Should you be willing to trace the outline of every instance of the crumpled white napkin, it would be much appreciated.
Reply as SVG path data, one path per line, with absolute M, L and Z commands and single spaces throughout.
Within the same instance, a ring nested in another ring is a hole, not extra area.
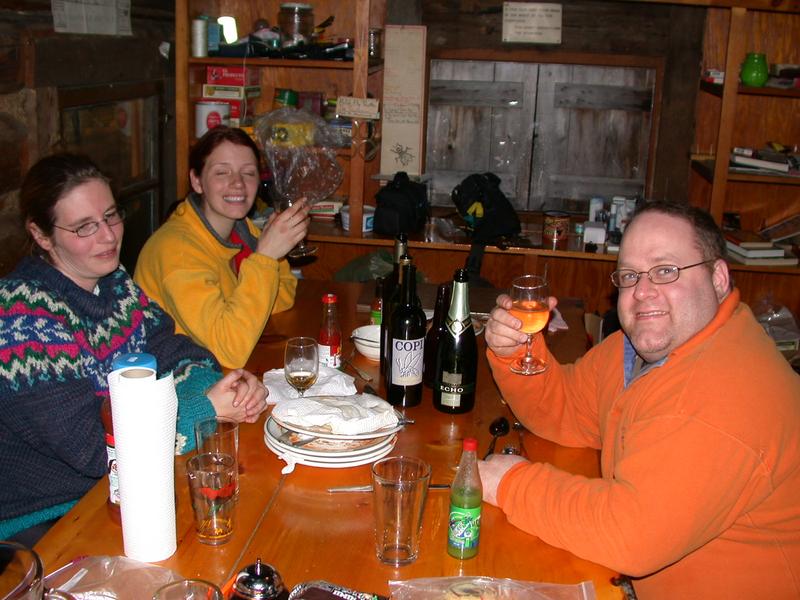
M 553 308 L 551 312 L 551 317 L 548 323 L 548 332 L 552 333 L 561 330 L 568 330 L 568 326 L 566 322 L 557 308 Z
M 332 434 L 355 435 L 397 425 L 398 421 L 397 415 L 391 405 L 379 397 L 369 394 L 360 394 L 346 397 L 332 397 L 326 396 L 308 397 L 289 400 L 278 403 L 273 410 L 272 415 L 281 422 L 304 427 L 322 427 L 329 428 Z
M 357 392 L 353 377 L 336 369 L 320 365 L 317 382 L 304 393 L 308 396 L 350 396 Z M 276 404 L 287 399 L 299 398 L 299 394 L 286 380 L 283 368 L 266 371 L 263 376 L 263 382 L 269 392 L 267 399 L 267 404 Z

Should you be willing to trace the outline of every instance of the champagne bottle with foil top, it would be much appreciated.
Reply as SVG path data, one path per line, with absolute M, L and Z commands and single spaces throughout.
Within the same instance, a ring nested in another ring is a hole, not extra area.
M 410 259 L 404 259 L 401 273 L 402 287 L 402 300 L 392 314 L 390 328 L 390 341 L 385 378 L 385 385 L 387 392 L 387 401 L 394 406 L 410 407 L 420 404 L 422 397 L 422 378 L 424 366 L 424 345 L 426 318 L 416 295 L 416 285 L 415 268 L 410 263 Z
M 440 336 L 436 353 L 436 369 L 433 386 L 433 403 L 435 408 L 445 413 L 456 414 L 468 412 L 473 409 L 475 401 L 475 391 L 477 375 L 477 342 L 470 315 L 468 274 L 465 269 L 458 269 L 455 273 L 451 298 L 444 329 Z
M 457 471 L 451 487 L 447 551 L 449 555 L 461 560 L 471 558 L 477 555 L 480 534 L 482 494 L 482 485 L 477 464 L 477 440 L 473 438 L 464 438 L 463 443 L 463 451 Z
M 449 282 L 438 285 L 432 323 L 426 335 L 425 342 L 425 363 L 423 377 L 423 383 L 428 387 L 433 387 L 436 374 L 436 364 L 439 341 L 446 327 L 445 323 L 447 314 L 449 309 L 452 287 L 452 283 Z

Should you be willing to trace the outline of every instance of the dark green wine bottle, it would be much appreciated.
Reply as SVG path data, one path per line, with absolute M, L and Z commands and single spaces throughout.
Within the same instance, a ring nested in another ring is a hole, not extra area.
M 417 304 L 415 268 L 410 264 L 410 259 L 404 259 L 402 263 L 402 301 L 392 313 L 389 337 L 390 341 L 385 378 L 385 387 L 387 391 L 387 401 L 394 406 L 410 407 L 420 404 L 422 396 L 422 379 L 424 364 L 424 344 L 426 320 L 424 312 Z
M 465 413 L 473 409 L 475 401 L 475 390 L 477 375 L 477 343 L 470 316 L 468 276 L 466 269 L 458 269 L 455 273 L 449 310 L 445 321 L 446 325 L 439 338 L 436 356 L 436 372 L 433 386 L 433 403 L 435 408 L 443 412 L 453 414 Z

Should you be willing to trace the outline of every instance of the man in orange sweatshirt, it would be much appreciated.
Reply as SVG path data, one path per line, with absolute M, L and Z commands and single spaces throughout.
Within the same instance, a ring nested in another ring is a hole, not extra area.
M 725 258 L 724 237 L 708 214 L 686 205 L 655 202 L 643 206 L 626 228 L 613 283 L 619 289 L 618 312 L 623 330 L 610 336 L 573 365 L 560 365 L 547 351 L 542 336 L 536 336 L 533 353 L 546 356 L 548 368 L 544 374 L 523 377 L 509 371 L 510 362 L 523 353 L 526 336 L 518 330 L 522 323 L 510 315 L 511 298 L 501 295 L 486 328 L 487 353 L 495 379 L 518 419 L 535 433 L 564 445 L 600 448 L 602 478 L 590 479 L 517 457 L 497 455 L 479 463 L 486 501 L 501 507 L 511 523 L 549 543 L 632 576 L 639 600 L 761 598 L 779 599 L 800 598 L 800 378 L 790 368 L 734 289 Z

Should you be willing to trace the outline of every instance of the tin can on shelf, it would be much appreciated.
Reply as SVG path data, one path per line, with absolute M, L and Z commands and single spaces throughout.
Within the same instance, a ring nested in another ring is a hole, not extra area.
M 568 213 L 557 211 L 549 211 L 544 213 L 544 220 L 542 238 L 543 248 L 548 249 L 566 249 L 569 235 L 570 219 Z
M 223 102 L 203 101 L 198 101 L 195 106 L 195 136 L 198 138 L 202 137 L 207 131 L 221 125 L 229 125 L 231 105 Z
M 312 5 L 301 3 L 281 3 L 278 17 L 278 23 L 282 38 L 282 47 L 290 47 L 305 43 L 310 43 L 314 28 L 314 17 Z

